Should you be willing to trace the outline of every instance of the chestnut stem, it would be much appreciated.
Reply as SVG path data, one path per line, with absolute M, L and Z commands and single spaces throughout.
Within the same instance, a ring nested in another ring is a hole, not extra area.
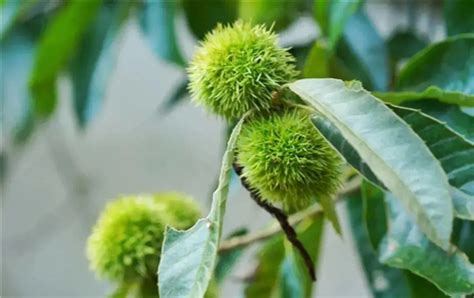
M 235 171 L 239 177 L 243 186 L 249 191 L 251 197 L 257 204 L 275 217 L 278 221 L 287 238 L 290 242 L 299 252 L 302 257 L 307 268 L 309 274 L 312 280 L 315 281 L 316 277 L 313 260 L 303 245 L 298 239 L 295 231 L 288 221 L 288 217 L 283 211 L 276 207 L 263 200 L 260 195 L 251 188 L 246 178 L 242 176 L 243 167 L 234 162 L 233 167 Z

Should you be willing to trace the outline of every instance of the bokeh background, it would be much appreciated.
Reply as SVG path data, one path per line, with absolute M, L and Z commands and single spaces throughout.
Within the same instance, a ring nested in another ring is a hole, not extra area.
M 58 109 L 52 118 L 42 125 L 24 147 L 12 153 L 5 182 L 1 187 L 2 235 L 2 297 L 103 296 L 112 288 L 106 282 L 97 280 L 89 270 L 84 248 L 87 237 L 99 213 L 108 201 L 122 194 L 128 194 L 176 190 L 193 195 L 206 211 L 219 168 L 225 137 L 226 124 L 185 100 L 169 112 L 160 108 L 184 78 L 183 71 L 158 59 L 148 45 L 135 20 L 129 20 L 121 36 L 117 62 L 107 87 L 104 104 L 99 115 L 89 124 L 87 130 L 79 129 L 72 112 L 71 83 L 65 78 L 60 79 Z M 336 297 L 340 296 L 363 297 L 370 296 L 350 235 L 347 222 L 343 222 L 343 236 L 339 238 L 327 224 L 315 293 L 321 297 Z M 224 234 L 241 226 L 254 230 L 264 226 L 270 218 L 264 211 L 258 208 L 239 185 L 233 185 L 225 219 Z M 366 7 L 368 14 L 383 36 L 389 36 L 396 28 L 410 26 L 406 6 L 401 0 L 400 9 L 393 9 L 393 3 L 372 0 Z M 242 281 L 252 270 L 254 249 L 250 249 L 222 289 L 222 297 L 241 297 Z M 281 35 L 282 44 L 303 42 L 317 37 L 319 30 L 311 18 L 302 18 Z M 416 25 L 434 40 L 443 35 L 443 29 L 436 11 L 430 8 L 430 3 L 419 1 L 421 15 L 416 16 Z M 197 42 L 187 30 L 184 18 L 180 17 L 178 23 L 180 42 L 187 57 L 192 55 Z M 1 67 L 2 82 L 11 70 Z M 341 204 L 340 212 L 346 212 Z

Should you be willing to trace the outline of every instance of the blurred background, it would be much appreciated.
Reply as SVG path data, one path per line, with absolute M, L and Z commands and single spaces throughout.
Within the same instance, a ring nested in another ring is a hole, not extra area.
M 8 46 L 20 46 L 14 39 L 2 38 L 2 148 L 1 222 L 2 232 L 2 297 L 103 296 L 112 288 L 104 281 L 98 281 L 89 269 L 85 253 L 85 242 L 98 215 L 108 201 L 122 194 L 144 193 L 176 190 L 190 194 L 200 202 L 203 210 L 207 210 L 219 168 L 227 131 L 227 124 L 189 102 L 186 95 L 178 101 L 174 95 L 186 78 L 183 69 L 158 57 L 137 18 L 129 17 L 113 42 L 115 49 L 105 55 L 116 55 L 109 63 L 113 64 L 104 84 L 101 106 L 86 125 L 78 121 L 75 85 L 67 75 L 59 75 L 57 83 L 57 104 L 54 112 L 47 120 L 35 123 L 33 132 L 19 145 L 12 140 L 11 123 L 21 108 L 18 97 L 24 96 L 24 88 L 15 73 L 21 71 L 23 64 L 31 63 L 32 57 L 19 48 L 14 51 L 15 57 L 7 61 Z M 366 297 L 370 295 L 351 237 L 345 215 L 341 216 L 344 225 L 342 238 L 338 236 L 326 225 L 315 295 L 333 297 L 341 296 Z M 445 36 L 438 3 L 428 1 L 376 1 L 367 1 L 364 9 L 382 37 L 387 39 L 397 30 L 414 28 L 429 40 L 437 40 Z M 264 226 L 270 218 L 264 211 L 257 207 L 240 186 L 236 184 L 231 188 L 224 228 L 224 235 L 240 227 L 256 230 Z M 306 45 L 318 38 L 320 30 L 310 15 L 300 13 L 281 33 L 281 45 Z M 252 247 L 232 273 L 221 292 L 222 297 L 242 297 L 242 282 L 251 272 L 255 264 Z M 175 21 L 179 47 L 185 58 L 191 57 L 197 42 L 182 12 L 178 12 Z M 2 8 L 2 27 L 7 21 L 9 10 Z M 40 22 L 35 29 L 41 33 L 45 26 Z M 415 16 L 412 10 L 415 2 L 417 7 Z M 52 10 L 59 1 L 52 1 Z M 341 212 L 345 212 L 344 206 L 339 206 Z

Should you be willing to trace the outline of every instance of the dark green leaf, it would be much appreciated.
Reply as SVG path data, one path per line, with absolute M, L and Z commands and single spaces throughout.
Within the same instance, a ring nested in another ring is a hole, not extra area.
M 457 134 L 435 119 L 423 114 L 418 111 L 406 108 L 391 106 L 394 112 L 410 125 L 411 128 L 421 137 L 435 157 L 440 161 L 444 171 L 448 174 L 449 182 L 451 186 L 450 192 L 453 199 L 453 204 L 455 215 L 460 218 L 474 219 L 474 198 L 473 193 L 474 177 L 472 169 L 474 166 L 474 145 Z M 320 131 L 326 138 L 341 154 L 348 162 L 370 181 L 377 185 L 384 187 L 382 183 L 378 180 L 367 165 L 360 157 L 355 150 L 343 137 L 338 129 L 327 121 L 320 117 L 314 117 L 313 122 Z
M 118 52 L 118 37 L 123 24 L 126 19 L 132 3 L 132 2 L 109 3 L 105 4 L 101 7 L 97 16 L 91 25 L 78 46 L 78 50 L 72 61 L 70 70 L 73 88 L 74 102 L 74 109 L 79 125 L 83 127 L 94 118 L 101 108 L 105 93 L 106 84 L 114 66 Z
M 321 31 L 325 36 L 329 36 L 329 19 L 330 1 L 328 0 L 314 0 L 314 5 L 313 9 L 314 13 L 314 18 L 315 20 L 318 24 Z
M 160 110 L 163 112 L 168 112 L 170 111 L 189 96 L 188 87 L 189 82 L 186 78 L 177 86 L 169 98 L 161 105 Z
M 159 290 L 161 298 L 172 297 L 202 297 L 206 291 L 213 272 L 217 257 L 217 253 L 221 235 L 229 185 L 234 157 L 235 144 L 241 128 L 244 119 L 243 117 L 234 128 L 233 132 L 229 139 L 226 152 L 224 154 L 218 187 L 214 193 L 211 209 L 207 217 L 199 220 L 195 225 L 186 231 L 178 231 L 169 227 L 166 228 L 164 240 L 161 253 L 161 259 L 158 271 L 159 281 Z
M 307 57 L 309 54 L 314 44 L 313 40 L 312 42 L 302 44 L 289 47 L 289 51 L 291 55 L 293 55 L 296 59 L 296 66 L 299 70 L 303 71 L 304 65 L 305 67 Z
M 292 247 L 286 242 L 285 249 L 286 252 L 285 257 L 280 267 L 279 287 L 279 291 L 280 297 L 284 297 L 305 298 L 305 288 L 303 280 L 303 276 L 304 272 L 301 272 L 296 263 L 296 253 Z
M 310 297 L 313 290 L 313 283 L 307 272 L 307 269 L 301 256 L 289 246 L 289 244 L 281 234 L 267 241 L 258 254 L 258 265 L 253 276 L 245 290 L 245 298 L 275 297 L 289 297 L 284 295 L 285 291 L 289 289 L 294 288 L 305 297 Z M 322 215 L 318 215 L 307 219 L 298 225 L 297 229 L 298 237 L 309 253 L 316 266 L 318 262 L 322 237 L 323 233 L 324 221 Z M 295 273 L 299 280 L 295 280 Z M 285 245 L 288 246 L 285 250 Z
M 342 38 L 336 49 L 336 53 L 338 68 L 345 68 L 345 75 L 341 76 L 342 79 L 357 79 L 363 82 L 364 86 L 370 90 L 387 90 L 389 81 L 389 65 L 388 52 L 384 41 L 377 31 L 365 12 L 360 11 L 351 16 L 348 22 Z
M 374 251 L 376 251 L 387 230 L 387 221 L 385 211 L 384 195 L 383 191 L 376 187 L 371 184 L 364 179 L 361 185 L 361 189 L 363 204 L 363 215 L 364 223 L 366 226 L 369 239 Z
M 231 23 L 237 19 L 237 1 L 231 0 L 183 0 L 182 3 L 189 27 L 194 35 L 199 39 L 203 39 L 203 37 L 219 23 L 227 24 Z
M 0 40 L 3 39 L 6 34 L 10 29 L 15 22 L 19 15 L 24 11 L 30 6 L 36 2 L 35 0 L 4 0 L 0 2 L 0 11 L 1 15 L 0 22 Z
M 408 271 L 407 270 L 403 270 L 410 288 L 411 292 L 411 298 L 424 298 L 428 297 L 433 298 L 445 298 L 449 297 L 441 291 L 434 285 L 424 278 Z
M 337 234 L 342 235 L 342 232 L 337 213 L 334 200 L 330 197 L 327 197 L 323 196 L 318 198 L 318 202 L 321 206 L 323 210 L 325 216 L 329 221 L 332 225 Z
M 301 0 L 251 0 L 253 1 L 240 0 L 238 6 L 239 18 L 257 24 L 266 24 L 268 27 L 273 26 L 274 29 L 278 31 L 284 29 L 294 21 L 298 15 L 298 10 Z
M 431 100 L 420 100 L 422 101 L 412 102 L 408 103 L 407 106 L 417 109 L 419 109 L 424 113 L 429 115 L 445 123 L 450 128 L 467 139 L 472 143 L 474 142 L 474 117 L 462 112 L 458 106 L 445 104 L 437 101 Z
M 387 44 L 390 56 L 394 61 L 398 61 L 402 59 L 409 58 L 427 46 L 428 42 L 416 35 L 416 33 L 412 31 L 398 31 L 393 34 L 390 37 Z
M 474 293 L 474 265 L 470 263 L 466 255 L 456 248 L 451 252 L 446 252 L 432 243 L 428 239 L 411 218 L 401 207 L 398 200 L 390 194 L 386 194 L 386 202 L 388 206 L 390 219 L 389 232 L 380 245 L 380 261 L 390 266 L 406 269 L 424 277 L 432 282 L 448 295 L 458 295 Z
M 142 29 L 154 52 L 161 58 L 169 62 L 174 63 L 179 66 L 184 67 L 186 64 L 185 60 L 182 55 L 177 41 L 175 25 L 177 1 L 163 1 L 145 0 L 143 6 L 140 11 L 140 24 Z
M 346 0 L 334 0 L 330 2 L 329 13 L 329 48 L 331 49 L 335 47 L 344 30 L 352 30 L 346 27 L 347 22 L 348 23 L 350 18 L 358 9 L 362 2 L 361 0 L 348 1 Z M 347 27 L 351 26 L 350 23 Z
M 472 0 L 444 0 L 444 17 L 446 24 L 446 29 L 448 36 L 454 35 L 462 33 L 474 33 L 474 6 Z
M 323 237 L 324 227 L 324 217 L 320 215 L 316 215 L 300 223 L 297 230 L 298 234 L 298 238 L 303 244 L 306 249 L 309 253 L 314 263 L 316 269 L 319 262 L 319 259 Z M 296 264 L 300 273 L 302 285 L 304 285 L 304 297 L 310 298 L 312 295 L 313 289 L 315 285 L 309 276 L 307 269 L 301 256 L 295 251 L 294 251 L 296 258 L 295 257 Z
M 372 227 L 378 225 L 384 226 L 387 223 L 380 221 L 385 215 L 385 210 L 383 210 L 384 215 L 376 218 L 370 222 L 366 222 L 363 217 L 364 210 L 374 205 L 364 206 L 362 193 L 359 191 L 348 196 L 346 200 L 351 229 L 352 233 L 367 281 L 370 289 L 374 297 L 379 298 L 388 298 L 409 297 L 410 289 L 407 283 L 403 271 L 389 267 L 379 263 L 376 252 L 371 244 L 371 238 L 366 227 Z M 370 200 L 379 200 L 378 196 Z
M 453 232 L 452 242 L 462 251 L 467 255 L 472 264 L 474 261 L 474 221 L 460 220 L 456 220 L 454 225 Z
M 454 187 L 452 194 L 455 212 L 458 217 L 467 219 L 474 220 L 474 144 L 466 140 L 435 119 L 423 114 L 418 111 L 399 107 L 392 107 L 393 110 L 410 125 L 415 132 L 423 139 L 434 155 L 440 162 L 448 177 L 450 185 Z
M 242 255 L 244 251 L 245 247 L 240 247 L 226 252 L 224 252 L 219 255 L 216 267 L 214 271 L 214 276 L 218 284 L 222 283 L 233 268 L 236 263 Z M 248 230 L 245 228 L 241 228 L 230 234 L 228 238 L 236 236 L 240 236 L 248 233 Z
M 268 240 L 259 252 L 257 257 L 258 259 L 258 265 L 249 283 L 245 289 L 245 298 L 274 297 L 275 289 L 278 282 L 279 268 L 285 256 L 284 242 L 282 234 Z
M 313 107 L 339 129 L 344 138 L 355 148 L 357 152 L 386 187 L 398 195 L 407 209 L 413 214 L 425 233 L 436 243 L 445 249 L 449 248 L 449 241 L 453 219 L 450 189 L 446 175 L 438 162 L 421 139 L 415 134 L 411 128 L 378 99 L 362 88 L 359 82 L 348 82 L 332 79 L 303 79 L 290 84 L 290 89 L 296 93 L 306 102 Z
M 410 59 L 400 72 L 396 85 L 398 92 L 392 92 L 384 94 L 379 94 L 381 98 L 392 103 L 399 103 L 405 101 L 409 101 L 418 100 L 426 98 L 432 98 L 443 102 L 469 106 L 474 106 L 474 63 L 470 63 L 474 58 L 474 34 L 463 34 L 434 44 L 426 48 Z
M 328 45 L 329 49 L 333 49 L 336 45 L 344 30 L 349 19 L 359 8 L 363 1 L 359 0 L 350 1 L 344 0 L 335 0 L 331 1 L 325 0 L 315 0 L 314 5 L 314 16 L 320 27 L 322 32 L 328 39 Z
M 94 19 L 102 2 L 101 0 L 92 0 L 90 1 L 71 1 L 66 3 L 48 25 L 44 31 L 39 42 L 29 83 L 31 92 L 33 97 L 34 109 L 35 114 L 39 116 L 46 117 L 50 115 L 54 110 L 56 103 L 56 81 L 60 71 L 77 48 L 81 38 Z
M 303 78 L 321 78 L 329 76 L 329 67 L 328 62 L 330 54 L 328 52 L 326 46 L 323 41 L 319 40 L 314 43 L 314 44 L 309 53 L 306 59 L 303 70 Z

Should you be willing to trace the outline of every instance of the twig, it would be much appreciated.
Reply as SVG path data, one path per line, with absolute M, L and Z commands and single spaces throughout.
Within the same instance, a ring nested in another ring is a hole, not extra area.
M 309 254 L 303 245 L 298 239 L 295 231 L 291 225 L 289 224 L 287 215 L 283 211 L 272 205 L 264 201 L 258 193 L 252 190 L 245 177 L 242 176 L 242 167 L 234 163 L 233 166 L 236 173 L 237 173 L 241 180 L 242 185 L 249 191 L 250 195 L 255 202 L 261 207 L 274 216 L 278 221 L 287 238 L 292 244 L 299 252 L 303 259 L 308 270 L 310 276 L 313 281 L 317 280 L 314 268 L 314 264 Z
M 267 228 L 263 230 L 258 231 L 254 233 L 240 236 L 236 236 L 222 242 L 219 248 L 219 252 L 223 252 L 227 251 L 259 242 L 268 239 L 277 234 L 281 232 L 280 226 L 276 221 Z M 316 204 L 306 209 L 296 213 L 288 217 L 289 224 L 293 225 L 297 225 L 305 219 L 311 216 L 323 213 L 322 208 L 317 204 Z M 360 179 L 353 179 L 347 184 L 345 188 L 338 193 L 336 197 L 336 201 L 340 201 L 348 194 L 354 191 L 358 188 L 360 183 Z

